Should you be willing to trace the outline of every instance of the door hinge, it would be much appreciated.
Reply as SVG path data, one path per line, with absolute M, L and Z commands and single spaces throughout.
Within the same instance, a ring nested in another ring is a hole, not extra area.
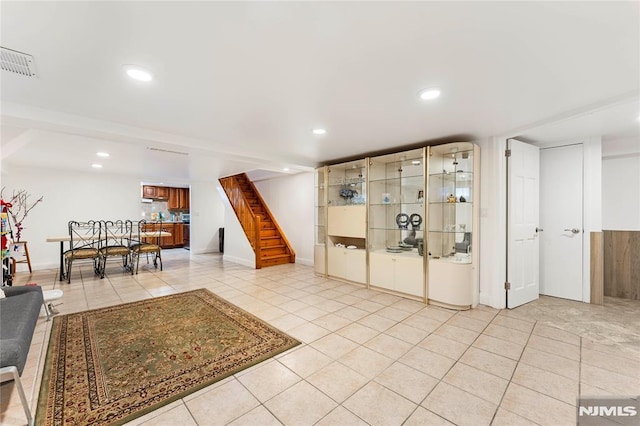
M 506 149 L 505 152 L 505 157 L 510 157 L 511 155 L 511 149 Z
M 510 290 L 511 288 L 511 283 L 509 282 L 505 282 L 504 286 L 505 290 Z

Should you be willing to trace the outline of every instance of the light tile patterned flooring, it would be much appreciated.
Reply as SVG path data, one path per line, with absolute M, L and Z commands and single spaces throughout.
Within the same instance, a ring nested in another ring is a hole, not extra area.
M 223 261 L 220 255 L 191 255 L 187 250 L 164 250 L 164 273 L 145 265 L 137 277 L 121 273 L 116 265 L 110 266 L 106 279 L 95 278 L 90 267 L 76 268 L 70 285 L 56 281 L 56 270 L 36 271 L 32 276 L 20 272 L 16 285 L 35 281 L 45 289 L 60 288 L 64 290 L 60 313 L 69 313 L 205 287 L 302 341 L 302 345 L 132 421 L 130 425 L 341 425 L 523 425 L 527 424 L 574 425 L 577 395 L 640 395 L 640 303 L 626 301 L 625 309 L 602 307 L 544 297 L 519 309 L 501 311 L 483 306 L 464 312 L 455 312 L 316 276 L 309 266 L 285 265 L 258 270 Z M 35 408 L 51 323 L 40 317 L 23 377 L 24 386 Z M 25 424 L 24 415 L 12 382 L 1 386 L 0 424 L 5 425 Z M 591 327 L 575 320 L 594 314 L 599 320 Z

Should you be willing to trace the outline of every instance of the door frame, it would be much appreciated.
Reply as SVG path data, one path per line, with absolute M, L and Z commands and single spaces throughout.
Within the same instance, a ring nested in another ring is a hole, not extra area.
M 580 147 L 580 173 L 582 188 L 580 211 L 580 236 L 582 240 L 580 258 L 580 299 L 567 299 L 572 300 L 589 301 L 589 296 L 585 296 L 585 270 L 584 265 L 585 259 L 584 252 L 586 244 L 584 240 L 590 237 L 585 233 L 584 222 L 585 207 L 584 200 L 585 193 L 584 186 L 585 174 L 584 169 L 585 153 L 585 144 L 580 142 L 578 143 L 572 143 L 557 145 L 540 147 L 540 166 L 542 170 L 543 156 L 543 151 L 551 152 L 551 150 L 573 147 Z M 542 253 L 544 249 L 542 243 L 540 246 L 540 268 L 542 268 L 542 261 L 543 257 Z M 542 189 L 540 192 L 540 204 L 542 207 L 544 195 Z M 548 224 L 541 222 L 540 226 L 547 228 Z M 589 278 L 586 282 L 589 288 Z M 542 213 L 542 208 L 540 210 Z
M 587 138 L 573 139 L 545 144 L 535 144 L 541 148 L 548 148 L 579 144 L 583 145 L 583 245 L 582 302 L 591 303 L 591 257 L 590 236 L 592 232 L 602 232 L 602 137 L 591 137 Z M 504 191 L 501 202 L 504 209 L 504 227 L 505 237 L 503 241 L 504 266 L 503 275 L 506 281 L 508 264 L 507 259 L 506 229 L 508 225 L 507 206 L 507 174 L 503 172 L 507 169 L 507 159 L 503 155 L 502 187 Z M 518 138 L 516 137 L 502 138 L 500 146 L 503 153 L 506 148 L 508 139 Z M 504 299 L 506 307 L 506 289 Z

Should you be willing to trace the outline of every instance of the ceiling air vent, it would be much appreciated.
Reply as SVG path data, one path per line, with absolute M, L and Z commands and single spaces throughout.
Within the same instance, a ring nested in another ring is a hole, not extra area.
M 35 69 L 35 64 L 33 56 L 25 53 L 13 50 L 0 46 L 0 62 L 2 70 L 17 74 L 24 75 L 22 76 L 37 78 L 37 75 Z
M 187 156 L 190 155 L 186 152 L 177 151 L 173 150 L 166 149 L 153 147 L 147 147 L 148 150 L 153 151 L 167 153 L 172 154 L 183 155 Z

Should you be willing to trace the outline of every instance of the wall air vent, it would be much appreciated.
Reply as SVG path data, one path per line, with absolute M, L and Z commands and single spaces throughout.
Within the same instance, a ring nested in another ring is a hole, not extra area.
M 187 156 L 190 155 L 186 152 L 183 152 L 165 149 L 152 147 L 147 147 L 148 150 L 152 151 L 161 152 L 179 155 L 183 155 Z
M 2 70 L 28 77 L 37 78 L 34 59 L 33 56 L 25 53 L 13 50 L 0 46 L 0 62 Z

